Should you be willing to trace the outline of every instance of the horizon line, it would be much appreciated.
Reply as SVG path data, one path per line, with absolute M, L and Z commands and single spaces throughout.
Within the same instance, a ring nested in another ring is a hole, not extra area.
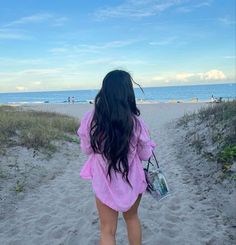
M 218 83 L 210 83 L 186 84 L 175 85 L 171 84 L 172 85 L 167 85 L 149 86 L 140 86 L 145 89 L 146 88 L 155 88 L 170 87 L 174 87 L 191 86 L 196 86 L 213 85 L 222 85 L 229 84 L 233 85 L 234 83 L 236 86 L 236 81 L 226 81 L 228 82 Z M 75 91 L 79 91 L 94 90 L 98 90 L 101 88 L 82 88 L 80 89 L 75 89 L 69 90 L 71 89 L 57 90 L 47 90 L 29 91 L 17 91 L 11 92 L 13 91 L 5 92 L 1 92 L 0 90 L 0 94 L 15 93 L 32 93 L 49 92 L 58 92 Z M 134 88 L 135 89 L 139 89 L 139 87 L 135 85 Z

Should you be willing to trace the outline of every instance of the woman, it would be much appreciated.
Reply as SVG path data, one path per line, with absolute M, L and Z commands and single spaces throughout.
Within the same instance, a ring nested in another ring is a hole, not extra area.
M 139 118 L 140 112 L 136 105 L 135 96 L 132 82 L 134 81 L 128 72 L 120 70 L 115 70 L 108 73 L 103 80 L 102 86 L 95 99 L 94 108 L 86 113 L 82 119 L 77 133 L 80 137 L 82 151 L 90 156 L 81 169 L 80 176 L 85 179 L 91 179 L 100 221 L 100 245 L 110 245 L 115 244 L 115 237 L 117 225 L 118 212 L 122 212 L 127 225 L 128 238 L 131 245 L 137 245 L 141 244 L 141 227 L 138 215 L 138 209 L 142 194 L 146 189 L 147 185 L 144 172 L 141 161 L 149 159 L 156 145 L 150 138 L 148 128 L 142 119 Z

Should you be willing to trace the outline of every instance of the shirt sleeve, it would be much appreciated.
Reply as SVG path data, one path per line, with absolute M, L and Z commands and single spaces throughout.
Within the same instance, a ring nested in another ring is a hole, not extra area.
M 77 134 L 80 138 L 80 145 L 82 152 L 88 155 L 89 155 L 94 152 L 93 151 L 90 142 L 90 137 L 89 133 L 90 129 L 91 116 L 91 112 L 89 111 L 90 112 L 86 112 L 84 116 L 82 118 L 80 122 L 80 125 L 77 131 Z
M 142 160 L 147 161 L 152 155 L 152 151 L 155 149 L 156 145 L 156 144 L 150 137 L 149 131 L 147 126 L 143 120 L 141 119 L 140 118 L 141 130 L 138 141 L 137 150 L 138 155 L 141 161 Z

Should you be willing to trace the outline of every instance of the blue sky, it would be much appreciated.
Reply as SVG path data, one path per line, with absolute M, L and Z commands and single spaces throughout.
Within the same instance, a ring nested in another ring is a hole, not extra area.
M 135 80 L 143 86 L 162 86 L 217 83 L 234 82 L 236 77 L 235 70 L 236 61 L 235 32 L 236 28 L 235 11 L 236 0 L 122 0 L 108 1 L 103 0 L 89 1 L 83 0 L 73 1 L 23 0 L 0 0 L 0 92 L 60 90 L 100 88 L 102 80 L 106 73 L 113 69 L 124 69 L 130 72 Z

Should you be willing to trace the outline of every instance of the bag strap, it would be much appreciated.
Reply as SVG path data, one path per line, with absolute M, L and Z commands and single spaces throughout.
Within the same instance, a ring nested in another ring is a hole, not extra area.
M 159 164 L 155 155 L 153 151 L 152 152 L 152 153 L 154 157 L 157 167 L 157 168 L 161 168 L 159 166 Z
M 147 168 L 147 172 L 149 170 L 149 166 L 150 164 L 153 165 L 153 162 L 152 164 L 151 159 L 152 157 L 153 156 L 156 163 L 158 170 L 159 168 L 159 164 L 155 155 L 153 151 L 152 152 L 152 156 L 149 158 L 148 161 Z

